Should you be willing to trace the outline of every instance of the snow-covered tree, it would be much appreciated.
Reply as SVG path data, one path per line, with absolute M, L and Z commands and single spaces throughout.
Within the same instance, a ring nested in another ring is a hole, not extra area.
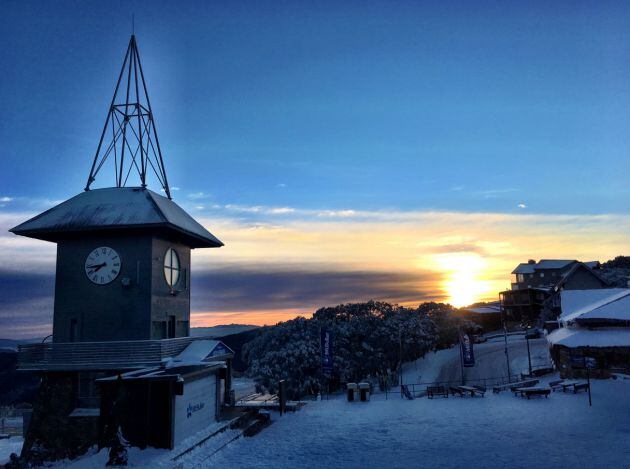
M 276 392 L 278 380 L 287 379 L 289 392 L 294 397 L 318 393 L 322 384 L 330 384 L 334 387 L 343 382 L 357 381 L 372 378 L 382 387 L 394 381 L 400 363 L 416 359 L 432 350 L 449 346 L 457 341 L 458 320 L 452 317 L 453 308 L 446 304 L 426 303 L 415 309 L 374 301 L 364 303 L 346 304 L 318 309 L 310 319 L 298 318 L 265 328 L 260 335 L 243 347 L 243 356 L 249 367 L 247 372 L 269 391 Z M 334 373 L 329 382 L 321 377 L 319 344 L 320 330 L 325 327 L 333 332 Z

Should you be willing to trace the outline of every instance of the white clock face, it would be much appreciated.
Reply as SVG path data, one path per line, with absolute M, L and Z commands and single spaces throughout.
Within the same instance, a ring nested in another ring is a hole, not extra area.
M 98 247 L 89 254 L 85 262 L 85 273 L 90 281 L 98 285 L 105 285 L 116 279 L 120 271 L 122 263 L 121 258 L 115 250 L 109 247 Z

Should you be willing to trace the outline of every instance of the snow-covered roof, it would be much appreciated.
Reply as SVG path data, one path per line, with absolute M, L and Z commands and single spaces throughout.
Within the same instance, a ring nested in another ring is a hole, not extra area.
M 610 289 L 578 290 L 563 290 L 561 293 L 561 306 L 562 312 L 559 319 L 561 322 L 566 323 L 574 321 L 597 320 L 630 321 L 630 289 L 626 288 L 614 288 Z
M 600 266 L 600 262 L 598 261 L 587 261 L 589 262 L 584 262 L 585 265 L 592 269 L 597 267 Z
M 524 263 L 520 263 L 512 272 L 512 274 L 521 274 L 534 273 L 534 266 L 535 264 Z
M 501 312 L 501 308 L 500 305 L 494 304 L 483 305 L 474 307 L 462 308 L 464 311 L 472 313 L 481 314 L 496 314 Z
M 207 362 L 212 358 L 233 354 L 235 353 L 221 341 L 203 339 L 193 341 L 178 355 L 168 360 L 166 366 L 167 368 L 199 364 Z
M 576 328 L 563 327 L 556 330 L 547 335 L 548 342 L 553 345 L 560 345 L 572 348 L 577 347 L 623 347 L 630 346 L 630 328 L 600 328 L 596 329 Z
M 58 241 L 68 234 L 99 230 L 142 229 L 163 229 L 175 232 L 192 247 L 219 247 L 224 244 L 214 236 L 173 201 L 146 188 L 132 187 L 116 187 L 85 191 L 23 223 L 11 229 L 14 234 L 51 241 Z
M 567 260 L 545 259 L 541 259 L 535 266 L 535 270 L 554 269 L 561 269 L 577 261 L 575 260 Z
M 575 260 L 569 260 L 547 259 L 542 259 L 538 262 L 534 263 L 535 262 L 522 263 L 517 266 L 512 272 L 512 274 L 529 274 L 533 273 L 538 270 L 557 269 L 561 269 L 566 267 L 573 263 L 578 262 Z

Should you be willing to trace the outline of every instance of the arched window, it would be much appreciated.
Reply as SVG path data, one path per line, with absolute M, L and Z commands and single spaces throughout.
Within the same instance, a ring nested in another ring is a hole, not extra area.
M 176 285 L 179 280 L 180 276 L 180 270 L 181 270 L 179 257 L 177 253 L 174 249 L 170 248 L 166 252 L 164 260 L 164 272 L 167 284 L 172 288 Z

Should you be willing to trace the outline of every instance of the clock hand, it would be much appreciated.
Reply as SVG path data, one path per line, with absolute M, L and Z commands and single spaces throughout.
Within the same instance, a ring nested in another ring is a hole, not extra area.
M 89 269 L 94 269 L 98 270 L 103 267 L 107 265 L 105 262 L 104 263 L 96 265 L 92 265 L 86 267 Z

